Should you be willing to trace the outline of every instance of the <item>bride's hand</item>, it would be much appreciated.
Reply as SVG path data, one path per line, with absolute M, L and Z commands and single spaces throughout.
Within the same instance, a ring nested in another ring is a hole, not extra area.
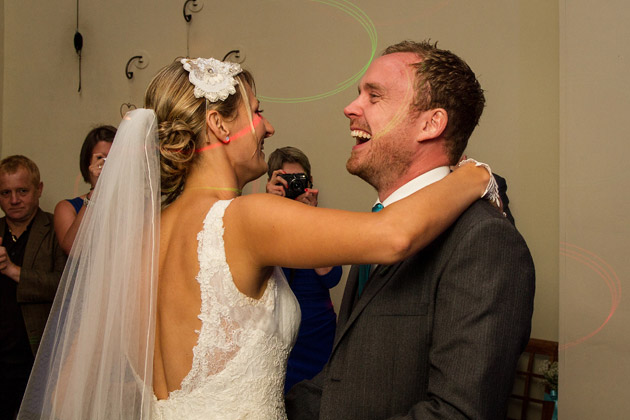
M 469 158 L 465 155 L 463 155 L 457 166 L 451 166 L 451 170 L 456 170 L 461 167 L 467 165 L 473 165 L 478 167 L 482 167 L 486 169 L 490 176 L 488 183 L 481 197 L 487 200 L 496 208 L 503 213 L 504 217 L 506 215 L 503 211 L 503 204 L 499 195 L 498 185 L 492 173 L 490 166 L 482 162 L 479 162 L 474 159 Z

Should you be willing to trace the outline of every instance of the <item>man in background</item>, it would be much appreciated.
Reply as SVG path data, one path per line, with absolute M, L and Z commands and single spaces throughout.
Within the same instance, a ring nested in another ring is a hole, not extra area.
M 0 207 L 5 215 L 0 222 L 0 419 L 13 419 L 17 414 L 33 363 L 65 264 L 66 258 L 57 241 L 54 231 L 52 214 L 43 211 L 38 207 L 43 188 L 38 168 L 34 162 L 25 156 L 13 155 L 0 161 Z

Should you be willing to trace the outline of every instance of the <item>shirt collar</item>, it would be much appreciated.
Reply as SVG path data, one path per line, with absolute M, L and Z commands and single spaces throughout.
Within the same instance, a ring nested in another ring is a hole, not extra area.
M 396 190 L 382 202 L 385 207 L 408 196 L 425 187 L 446 177 L 450 172 L 450 168 L 447 166 L 441 166 L 424 173 L 411 180 Z M 376 203 L 380 202 L 378 199 Z

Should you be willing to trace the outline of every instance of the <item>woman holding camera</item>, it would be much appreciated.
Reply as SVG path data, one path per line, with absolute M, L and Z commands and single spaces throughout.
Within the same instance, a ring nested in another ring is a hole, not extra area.
M 342 273 L 341 266 L 310 269 L 282 268 L 286 278 L 299 303 L 301 312 L 301 321 L 296 342 L 289 356 L 285 385 L 285 394 L 294 385 L 304 379 L 311 379 L 322 370 L 331 353 L 336 327 L 336 316 L 329 290 L 339 283 Z M 266 185 L 267 193 L 284 196 L 317 208 L 318 190 L 313 189 L 313 179 L 311 173 L 311 166 L 307 156 L 299 149 L 290 146 L 277 149 L 268 157 L 268 181 Z

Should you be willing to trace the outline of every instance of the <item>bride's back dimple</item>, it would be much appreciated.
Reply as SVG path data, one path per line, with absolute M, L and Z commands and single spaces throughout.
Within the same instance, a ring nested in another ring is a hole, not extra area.
M 284 417 L 283 388 L 287 357 L 296 336 L 300 317 L 298 305 L 279 268 L 275 270 L 261 299 L 257 300 L 244 295 L 235 286 L 226 260 L 223 239 L 223 214 L 231 201 L 217 201 L 205 217 L 203 229 L 198 234 L 199 271 L 197 278 L 201 292 L 201 310 L 198 316 L 201 322 L 197 343 L 193 350 L 192 368 L 181 383 L 181 389 L 171 392 L 168 399 L 154 402 L 154 413 L 157 418 L 177 420 L 203 418 L 239 419 L 243 418 L 276 419 Z

